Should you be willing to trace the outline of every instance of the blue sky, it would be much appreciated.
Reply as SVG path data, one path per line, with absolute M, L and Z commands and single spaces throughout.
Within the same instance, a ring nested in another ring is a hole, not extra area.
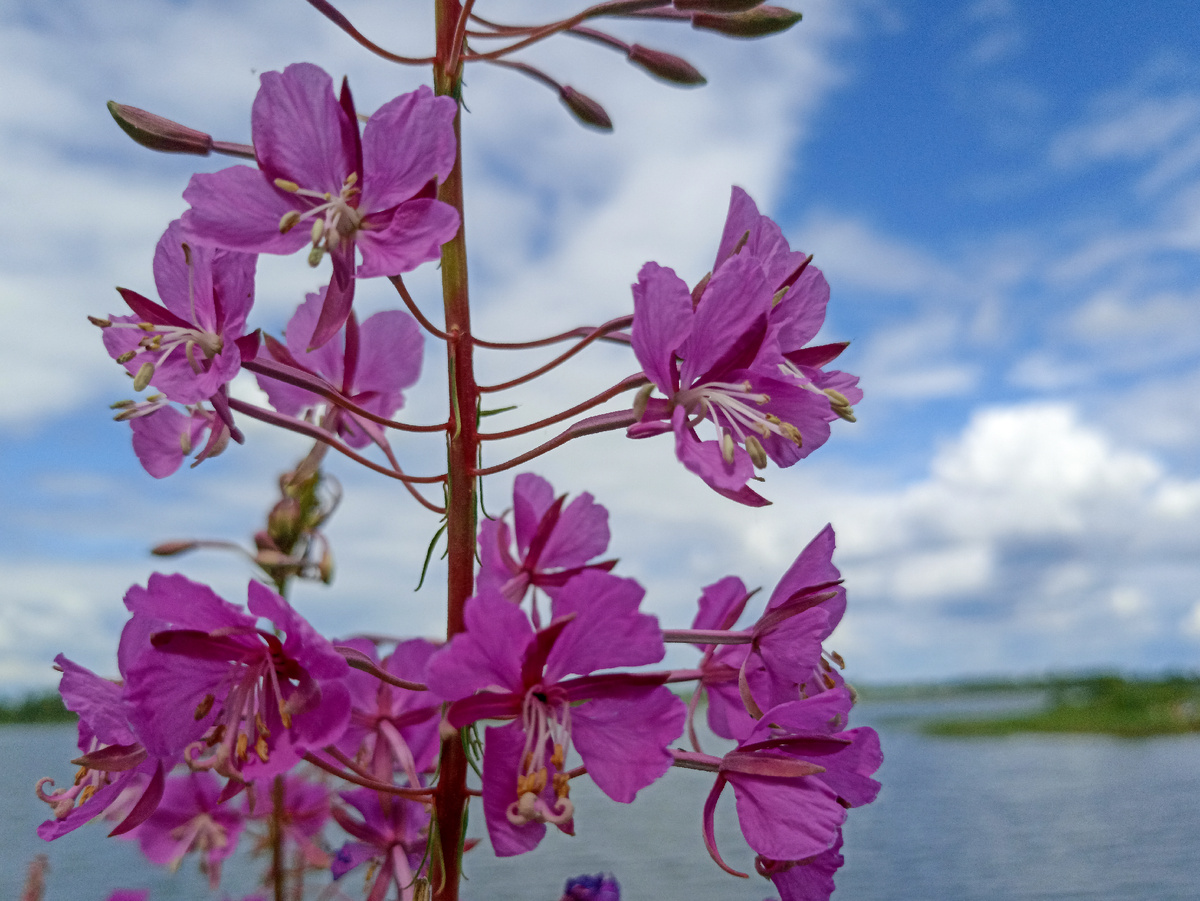
M 843 360 L 867 391 L 856 425 L 838 424 L 830 444 L 793 469 L 769 473 L 767 511 L 733 509 L 677 466 L 668 441 L 629 442 L 615 434 L 580 443 L 536 468 L 564 492 L 590 491 L 610 509 L 620 571 L 648 586 L 647 606 L 673 627 L 689 622 L 700 587 L 729 573 L 769 588 L 812 534 L 833 521 L 851 607 L 832 644 L 848 658 L 851 678 L 875 681 L 1102 666 L 1147 671 L 1200 663 L 1200 65 L 1194 51 L 1200 16 L 1194 4 L 860 2 L 804 4 L 805 22 L 769 42 L 732 42 L 678 28 L 615 26 L 621 36 L 685 55 L 710 78 L 707 88 L 684 91 L 653 83 L 601 48 L 560 40 L 526 57 L 608 106 L 618 130 L 606 138 L 576 127 L 549 93 L 507 71 L 469 72 L 465 150 L 476 321 L 482 335 L 523 337 L 621 315 L 640 264 L 653 259 L 695 281 L 712 261 L 731 184 L 743 185 L 827 274 L 834 292 L 824 337 L 854 341 Z M 149 291 L 152 250 L 194 168 L 219 169 L 228 161 L 156 156 L 131 145 L 108 120 L 105 99 L 140 105 L 233 140 L 245 140 L 258 73 L 304 59 L 350 77 L 361 108 L 370 109 L 425 77 L 366 57 L 305 5 L 285 0 L 162 2 L 64 3 L 11 2 L 0 13 L 0 159 L 9 173 L 0 259 L 0 456 L 5 514 L 0 523 L 0 679 L 12 687 L 52 684 L 55 652 L 111 673 L 123 591 L 154 568 L 144 549 L 168 537 L 248 538 L 271 501 L 272 477 L 304 452 L 300 443 L 251 426 L 248 445 L 159 483 L 142 473 L 107 405 L 129 391 L 84 315 L 119 312 L 114 284 Z M 325 631 L 437 632 L 439 573 L 419 596 L 410 592 L 434 526 L 393 488 L 337 464 L 349 498 L 329 531 L 340 566 L 334 588 L 299 591 L 297 605 Z M 519 401 L 530 418 L 595 392 L 631 371 L 629 356 L 599 349 Z M 316 278 L 297 258 L 262 260 L 255 323 L 276 332 Z M 428 22 L 411 23 L 405 5 L 352 0 L 341 7 L 362 28 L 399 52 L 421 52 Z M 170 564 L 239 600 L 250 571 L 234 558 L 196 555 Z M 413 422 L 440 415 L 435 347 L 408 407 Z M 406 445 L 401 456 L 420 472 L 436 466 L 436 446 Z M 426 309 L 436 309 L 435 274 L 429 267 L 411 280 Z M 484 12 L 523 21 L 539 4 L 512 2 Z M 359 299 L 366 313 L 394 303 L 375 285 Z M 484 373 L 515 372 L 526 364 L 486 358 Z M 503 509 L 508 483 L 489 488 L 490 507 Z

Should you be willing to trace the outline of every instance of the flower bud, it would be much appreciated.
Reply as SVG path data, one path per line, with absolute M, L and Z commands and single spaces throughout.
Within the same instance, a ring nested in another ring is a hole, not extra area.
M 267 531 L 278 547 L 282 549 L 290 549 L 297 539 L 302 526 L 303 511 L 300 504 L 292 498 L 285 498 L 276 504 L 269 514 L 267 524 Z
M 591 98 L 575 90 L 569 86 L 563 86 L 560 91 L 560 98 L 567 107 L 582 123 L 604 131 L 611 131 L 613 127 L 611 120 L 601 105 Z
M 706 85 L 706 79 L 698 70 L 685 60 L 671 54 L 634 44 L 629 49 L 627 57 L 631 62 L 639 66 L 651 74 L 663 80 L 680 85 Z
M 690 12 L 731 13 L 737 13 L 747 11 L 760 5 L 764 0 L 673 0 L 672 4 L 677 10 Z
M 213 148 L 213 138 L 209 135 L 138 108 L 109 101 L 107 107 L 117 123 L 135 142 L 150 149 L 162 152 L 190 154 L 208 156 Z
M 752 38 L 761 37 L 785 31 L 801 20 L 802 14 L 785 8 L 772 6 L 760 6 L 750 11 L 726 15 L 699 12 L 692 15 L 691 20 L 693 28 L 713 31 L 727 36 L 741 38 Z
M 198 544 L 194 541 L 178 540 L 165 542 L 158 545 L 151 549 L 150 554 L 157 556 L 174 556 L 194 549 Z

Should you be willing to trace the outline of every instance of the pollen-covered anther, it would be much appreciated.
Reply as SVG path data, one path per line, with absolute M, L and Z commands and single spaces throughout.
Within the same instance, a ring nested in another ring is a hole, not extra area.
M 239 763 L 244 763 L 248 758 L 249 741 L 248 737 L 245 733 L 239 732 L 236 739 L 235 754 Z
M 835 651 L 827 652 L 834 663 L 841 669 L 845 669 L 845 662 L 841 655 Z
M 268 748 L 267 743 L 264 737 L 260 735 L 255 743 L 254 749 L 256 754 L 263 763 L 267 763 L 269 759 Z
M 564 767 L 565 761 L 565 756 L 564 749 L 562 744 L 556 743 L 551 758 L 551 764 L 560 770 Z
M 288 193 L 297 193 L 300 189 L 297 183 L 281 178 L 277 178 L 273 181 L 276 187 Z
M 84 787 L 78 795 L 77 804 L 81 805 L 87 802 L 96 792 L 97 788 L 95 783 L 91 783 Z
M 256 712 L 254 718 L 256 731 L 260 736 L 269 737 L 270 731 L 266 724 L 266 723 L 260 712 Z
M 102 329 L 111 327 L 112 323 L 111 320 L 104 318 L 96 317 L 89 315 L 87 317 L 92 324 Z
M 116 357 L 116 362 L 122 365 L 129 362 L 136 356 L 139 351 L 135 350 L 129 350 Z
M 281 216 L 279 223 L 279 232 L 284 235 L 291 230 L 301 219 L 301 214 L 295 210 L 290 210 Z
M 215 699 L 214 695 L 210 693 L 205 695 L 203 699 L 198 704 L 194 712 L 194 718 L 197 722 L 208 715 L 214 705 Z
M 291 728 L 292 719 L 291 712 L 287 707 L 286 702 L 281 700 L 279 703 L 279 712 L 284 728 Z
M 756 468 L 762 469 L 767 466 L 767 456 L 765 450 L 760 442 L 752 435 L 746 435 L 744 441 L 746 449 L 750 456 L 752 461 Z
M 553 780 L 553 784 L 556 796 L 561 799 L 568 798 L 570 793 L 570 777 L 567 773 L 555 773 Z
M 721 435 L 720 446 L 722 457 L 727 464 L 731 466 L 734 462 L 735 443 L 731 434 L 728 430 L 723 430 Z
M 798 428 L 791 423 L 781 422 L 779 425 L 780 430 L 784 437 L 791 441 L 798 447 L 803 447 L 802 436 Z
M 823 390 L 830 400 L 831 410 L 842 419 L 851 422 L 856 422 L 856 418 L 854 414 L 852 406 L 847 398 L 840 392 L 832 388 L 827 388 Z
M 311 240 L 314 245 L 319 243 L 321 240 L 325 230 L 325 221 L 322 219 L 316 219 L 313 223 L 311 230 Z
M 307 257 L 307 262 L 311 267 L 315 267 L 319 265 L 324 255 L 324 248 L 315 245 L 310 251 Z
M 143 363 L 134 377 L 133 385 L 134 391 L 142 391 L 148 386 L 155 373 L 155 367 L 153 363 L 146 362 Z

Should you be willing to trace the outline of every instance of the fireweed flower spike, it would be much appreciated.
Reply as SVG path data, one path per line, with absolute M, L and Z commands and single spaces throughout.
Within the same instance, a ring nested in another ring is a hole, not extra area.
M 151 386 L 171 401 L 190 406 L 214 397 L 239 371 L 243 357 L 250 359 L 257 353 L 257 334 L 245 335 L 246 320 L 252 304 L 256 256 L 189 244 L 178 219 L 169 226 L 159 241 L 152 266 L 161 305 L 129 289 L 117 289 L 135 315 L 92 320 L 102 327 L 105 349 L 133 375 L 135 391 Z
M 566 758 L 574 746 L 598 788 L 616 801 L 631 803 L 637 792 L 663 775 L 672 763 L 666 745 L 681 733 L 685 714 L 683 703 L 662 684 L 665 675 L 613 674 L 588 675 L 599 669 L 655 663 L 663 658 L 664 646 L 656 618 L 636 611 L 644 592 L 636 582 L 589 569 L 572 579 L 552 598 L 550 625 L 536 632 L 523 612 L 500 594 L 488 590 L 467 601 L 465 631 L 431 659 L 426 679 L 431 691 L 452 702 L 447 719 L 455 729 L 486 718 L 514 720 L 507 726 L 486 728 L 483 767 L 483 806 L 493 847 L 499 857 L 523 853 L 539 844 L 547 821 L 570 833 L 573 826 Z
M 328 292 L 327 288 L 317 293 L 309 294 L 290 319 L 285 331 L 286 347 L 269 337 L 259 354 L 318 376 L 356 404 L 380 416 L 391 417 L 404 405 L 404 390 L 414 384 L 420 375 L 424 345 L 420 328 L 410 315 L 401 311 L 378 312 L 359 325 L 352 313 L 348 316 L 337 337 L 312 350 L 314 333 Z M 259 374 L 256 379 L 277 412 L 296 416 L 306 409 L 326 405 L 325 399 L 301 388 Z M 381 427 L 350 412 L 338 411 L 336 421 L 325 425 L 340 435 L 349 446 L 359 448 L 366 446 Z
M 355 247 L 363 254 L 358 277 L 397 275 L 438 257 L 441 245 L 456 234 L 460 221 L 454 207 L 433 198 L 433 187 L 450 173 L 456 154 L 453 124 L 457 104 L 450 97 L 435 97 L 427 86 L 387 102 L 370 117 L 361 135 L 349 90 L 344 84 L 339 101 L 329 75 L 315 65 L 303 63 L 263 74 L 252 112 L 252 137 L 259 169 L 238 165 L 216 173 L 194 175 L 183 195 L 191 205 L 182 222 L 193 241 L 243 251 L 288 254 L 310 245 L 309 262 L 315 267 L 326 253 L 332 258 L 333 276 L 311 344 L 317 348 L 333 336 L 349 314 L 353 298 Z
M 781 358 L 774 343 L 768 340 L 768 322 L 773 296 L 762 267 L 753 258 L 738 255 L 720 267 L 707 282 L 697 304 L 685 283 L 671 270 L 654 263 L 645 264 L 633 289 L 635 306 L 630 341 L 643 371 L 666 398 L 639 397 L 640 421 L 628 428 L 628 437 L 641 438 L 674 431 L 677 458 L 718 493 L 752 507 L 769 503 L 746 485 L 757 468 L 764 468 L 769 458 L 784 467 L 792 465 L 828 438 L 828 400 L 784 377 L 779 368 Z M 705 420 L 711 421 L 716 437 L 704 441 L 695 430 Z
M 513 530 L 501 519 L 483 521 L 479 531 L 480 567 L 476 582 L 478 590 L 493 589 L 515 603 L 520 603 L 531 587 L 540 588 L 551 596 L 568 581 L 585 569 L 611 570 L 617 561 L 588 562 L 606 551 L 610 538 L 607 510 L 587 492 L 565 505 L 565 495 L 556 498 L 549 482 L 533 474 L 520 474 L 514 481 Z M 532 610 L 533 625 L 540 626 L 538 610 L 535 605 Z
M 289 771 L 309 748 L 326 746 L 339 738 L 349 718 L 348 666 L 344 658 L 280 597 L 256 581 L 249 584 L 249 613 L 219 598 L 210 588 L 177 575 L 153 574 L 146 588 L 133 586 L 124 599 L 133 616 L 121 635 L 120 657 L 133 726 L 151 753 L 167 755 L 183 752 L 194 769 L 211 769 L 240 783 Z M 284 639 L 256 626 L 259 616 L 269 620 Z

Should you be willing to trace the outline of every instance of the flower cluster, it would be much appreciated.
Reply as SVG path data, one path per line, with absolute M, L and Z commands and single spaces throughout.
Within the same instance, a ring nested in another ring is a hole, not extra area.
M 696 832 L 719 867 L 738 876 L 716 848 L 713 815 L 726 786 L 732 789 L 744 838 L 784 901 L 818 901 L 832 893 L 847 810 L 875 799 L 881 754 L 875 732 L 847 725 L 855 696 L 840 674 L 841 658 L 824 647 L 846 610 L 830 526 L 800 553 L 751 625 L 740 625 L 754 594 L 734 575 L 704 588 L 690 629 L 666 629 L 643 605 L 647 591 L 609 558 L 609 513 L 589 492 L 570 498 L 532 472 L 516 475 L 510 510 L 479 522 L 478 483 L 582 436 L 622 429 L 635 440 L 670 432 L 679 461 L 723 497 L 752 507 L 769 503 L 749 485 L 770 462 L 788 468 L 826 442 L 833 419 L 854 420 L 857 377 L 827 368 L 847 345 L 815 344 L 830 293 L 825 278 L 736 187 L 711 272 L 692 287 L 658 263 L 646 263 L 633 286 L 633 315 L 520 345 L 483 341 L 470 331 L 459 173 L 460 68 L 477 38 L 512 40 L 511 51 L 562 29 L 624 49 L 630 61 L 665 80 L 698 85 L 704 77 L 679 57 L 617 40 L 579 22 L 529 32 L 471 16 L 469 3 L 438 43 L 438 94 L 420 87 L 361 117 L 348 86 L 307 62 L 264 74 L 251 114 L 252 145 L 233 145 L 133 108 L 109 106 L 129 135 L 158 150 L 238 155 L 255 163 L 193 176 L 182 196 L 190 208 L 161 235 L 153 262 L 157 299 L 120 287 L 128 313 L 90 318 L 142 399 L 116 402 L 116 419 L 130 424 L 135 455 L 150 475 L 161 479 L 247 440 L 238 424 L 247 418 L 306 436 L 313 449 L 279 481 L 279 497 L 248 552 L 230 542 L 192 539 L 162 543 L 153 553 L 165 557 L 209 546 L 240 549 L 258 569 L 242 607 L 183 575 L 156 573 L 127 591 L 114 681 L 58 656 L 63 702 L 79 716 L 77 776 L 65 789 L 44 778 L 35 789 L 52 813 L 37 831 L 49 841 L 100 818 L 156 863 L 173 868 L 192 855 L 214 891 L 239 843 L 266 857 L 276 897 L 302 897 L 306 874 L 324 873 L 322 896 L 350 894 L 357 878 L 368 901 L 456 899 L 461 856 L 480 840 L 466 834 L 470 801 L 477 799 L 492 849 L 502 858 L 530 852 L 553 826 L 567 836 L 592 812 L 572 798 L 572 783 L 588 777 L 606 797 L 625 805 L 678 766 L 711 773 L 711 792 L 696 808 Z M 320 530 L 341 494 L 322 466 L 331 450 L 399 483 L 421 507 L 442 518 L 425 564 L 446 535 L 448 636 L 443 640 L 366 635 L 328 639 L 285 599 L 291 579 L 333 580 L 331 547 Z M 484 431 L 484 417 L 516 408 L 486 409 L 482 398 L 540 377 L 599 339 L 628 346 L 639 371 L 564 412 L 498 432 Z M 759 36 L 791 26 L 793 13 L 746 0 L 596 6 L 585 18 L 615 15 L 677 20 L 733 36 Z M 252 325 L 258 255 L 301 252 L 329 277 L 299 303 L 280 336 Z M 422 425 L 394 420 L 420 378 L 427 336 L 444 343 L 450 392 L 444 420 Z M 549 363 L 498 386 L 475 383 L 475 349 L 521 350 L 574 339 L 577 343 Z M 536 449 L 491 466 L 484 442 L 516 438 L 577 416 L 637 388 L 633 404 L 582 418 Z M 443 269 L 445 327 L 429 322 L 401 276 L 440 257 Z M 446 470 L 414 476 L 400 466 L 396 435 L 445 441 Z M 526 64 L 506 64 L 557 88 L 564 103 L 588 125 L 610 124 L 600 105 Z M 562 901 L 619 901 L 617 879 L 601 873 L 568 879 Z M 387 279 L 407 308 L 363 315 L 361 279 Z M 702 750 L 694 723 L 703 700 L 712 731 L 730 744 L 722 755 Z M 690 669 L 663 668 L 670 643 L 692 644 L 700 658 Z M 313 7 L 365 42 L 339 11 L 314 0 Z

